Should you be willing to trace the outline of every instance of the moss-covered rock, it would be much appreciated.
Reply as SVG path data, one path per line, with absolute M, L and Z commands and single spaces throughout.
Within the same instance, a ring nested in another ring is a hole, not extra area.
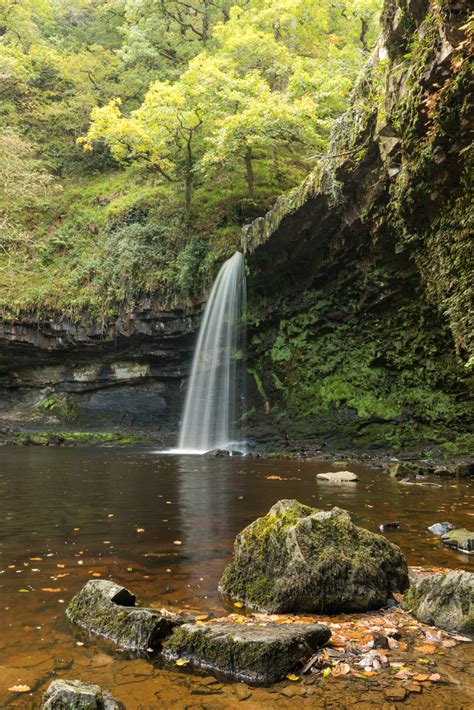
M 456 529 L 445 532 L 442 536 L 443 543 L 460 551 L 468 553 L 474 553 L 474 532 L 464 529 Z
M 302 504 L 295 500 L 281 500 L 272 507 L 267 515 L 254 521 L 236 537 L 233 562 L 227 566 L 219 583 L 219 593 L 244 602 L 249 606 L 272 613 L 307 611 L 322 612 L 365 611 L 383 606 L 392 592 L 404 590 L 408 585 L 408 575 L 406 561 L 399 547 L 389 542 L 382 536 L 370 532 L 353 524 L 348 512 L 335 507 L 330 511 L 321 511 Z
M 287 673 L 295 669 L 301 660 L 312 655 L 316 649 L 329 640 L 331 633 L 328 627 L 322 624 L 304 624 L 284 625 L 276 623 L 260 624 L 241 624 L 219 622 L 201 626 L 187 624 L 175 630 L 164 652 L 164 656 L 171 660 L 181 658 L 190 661 L 194 666 L 223 674 L 227 677 L 254 684 L 269 684 L 284 678 Z
M 474 573 L 462 572 L 450 572 L 446 574 L 436 574 L 422 579 L 410 587 L 404 599 L 403 605 L 406 609 L 411 611 L 416 618 L 424 623 L 437 626 L 447 630 L 465 633 L 474 633 Z
M 65 613 L 70 620 L 89 632 L 107 639 L 125 649 L 141 652 L 160 647 L 162 641 L 177 626 L 188 620 L 177 615 L 163 615 L 152 609 L 135 606 L 136 597 L 126 589 L 110 581 L 104 580 L 90 580 L 71 601 Z
M 68 680 L 60 679 L 52 682 L 44 695 L 41 710 L 118 710 L 120 706 L 108 691 L 103 691 L 98 685 L 86 683 L 78 680 Z

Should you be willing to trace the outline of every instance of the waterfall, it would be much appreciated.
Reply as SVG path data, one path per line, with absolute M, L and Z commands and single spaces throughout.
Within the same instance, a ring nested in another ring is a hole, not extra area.
M 243 329 L 242 318 L 246 303 L 246 287 L 243 254 L 237 252 L 222 265 L 209 296 L 200 328 L 187 389 L 179 440 L 179 451 L 199 454 L 217 448 L 229 448 L 236 443 L 236 419 L 240 412 L 239 403 L 244 397 L 243 376 Z

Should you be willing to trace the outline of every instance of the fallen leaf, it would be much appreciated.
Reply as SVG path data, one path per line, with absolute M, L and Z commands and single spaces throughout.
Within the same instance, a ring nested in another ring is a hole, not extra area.
M 441 678 L 440 674 L 436 673 L 429 675 L 428 680 L 433 682 L 437 682 L 441 680 Z
M 142 533 L 146 530 L 143 528 L 137 528 L 136 531 L 138 533 Z
M 29 593 L 30 590 L 26 589 L 19 589 L 18 592 L 23 593 Z
M 41 592 L 42 591 L 50 593 L 58 593 L 62 591 L 62 589 L 60 588 L 52 588 L 49 587 L 45 588 L 41 588 Z
M 422 644 L 422 645 L 415 647 L 415 651 L 425 654 L 431 654 L 435 653 L 437 648 L 435 645 L 431 644 Z
M 174 543 L 172 544 L 178 545 L 182 545 L 182 541 L 178 540 L 176 540 L 172 542 Z
M 11 692 L 19 693 L 23 693 L 28 692 L 32 689 L 29 686 L 25 685 L 15 685 L 7 689 Z
M 323 670 L 323 677 L 329 677 L 331 675 L 332 671 L 330 667 L 328 667 Z
M 57 567 L 62 569 L 65 568 L 65 564 L 59 563 L 56 564 Z
M 189 662 L 190 661 L 180 658 L 176 660 L 176 665 L 179 666 L 186 666 Z
M 413 676 L 413 680 L 420 682 L 427 681 L 429 680 L 429 675 L 427 674 L 417 674 Z
M 294 682 L 299 680 L 299 676 L 298 676 L 294 674 L 290 673 L 291 674 L 287 674 L 286 677 L 287 679 Z
M 245 605 L 242 602 L 238 601 L 236 603 L 235 601 L 233 605 L 238 608 L 241 608 Z
M 332 675 L 336 677 L 350 673 L 351 669 L 350 665 L 347 663 L 338 663 L 332 670 Z

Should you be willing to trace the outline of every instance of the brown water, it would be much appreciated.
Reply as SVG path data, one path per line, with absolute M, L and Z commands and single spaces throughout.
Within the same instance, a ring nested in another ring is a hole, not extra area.
M 198 609 L 221 615 L 225 610 L 216 592 L 218 579 L 231 554 L 234 537 L 245 525 L 266 512 L 278 499 L 291 497 L 318 508 L 342 507 L 352 512 L 355 522 L 375 532 L 382 522 L 398 520 L 402 529 L 386 535 L 402 547 L 410 565 L 474 568 L 474 559 L 444 547 L 426 528 L 433 523 L 448 520 L 460 526 L 473 527 L 474 491 L 467 481 L 438 481 L 441 487 L 403 486 L 380 470 L 353 465 L 349 468 L 361 476 L 358 484 L 335 485 L 316 480 L 316 473 L 339 468 L 322 463 L 237 458 L 222 459 L 161 455 L 143 450 L 63 448 L 0 449 L 0 707 L 38 707 L 41 695 L 53 677 L 81 678 L 107 686 L 130 709 L 161 707 L 214 709 L 240 706 L 230 685 L 199 686 L 200 679 L 154 666 L 144 660 L 127 660 L 91 639 L 79 642 L 63 616 L 67 603 L 85 582 L 95 576 L 112 579 L 129 587 L 143 604 Z M 453 708 L 474 707 L 468 672 L 473 656 L 467 643 L 456 647 L 443 662 L 452 664 L 451 675 L 463 690 L 446 687 L 431 689 L 430 705 Z M 342 708 L 355 703 L 342 679 L 332 684 L 319 699 L 298 697 L 301 706 Z M 248 708 L 295 706 L 278 691 L 253 690 L 250 698 L 242 702 Z M 362 685 L 360 702 L 367 707 L 381 706 L 373 686 Z M 7 689 L 18 684 L 28 685 L 33 692 L 17 696 Z M 404 706 L 423 707 L 422 698 L 410 695 Z

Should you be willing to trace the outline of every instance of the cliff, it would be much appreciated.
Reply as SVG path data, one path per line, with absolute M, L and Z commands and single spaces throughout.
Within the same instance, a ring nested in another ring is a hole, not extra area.
M 251 425 L 257 439 L 264 437 L 269 447 L 310 445 L 318 447 L 439 447 L 448 453 L 473 451 L 469 430 L 472 420 L 471 371 L 473 351 L 471 234 L 473 219 L 469 179 L 469 128 L 473 118 L 470 73 L 472 34 L 467 3 L 391 0 L 385 4 L 382 37 L 354 93 L 351 110 L 336 124 L 329 154 L 300 187 L 280 199 L 267 215 L 244 229 L 242 242 L 250 267 L 250 366 L 254 379 Z

